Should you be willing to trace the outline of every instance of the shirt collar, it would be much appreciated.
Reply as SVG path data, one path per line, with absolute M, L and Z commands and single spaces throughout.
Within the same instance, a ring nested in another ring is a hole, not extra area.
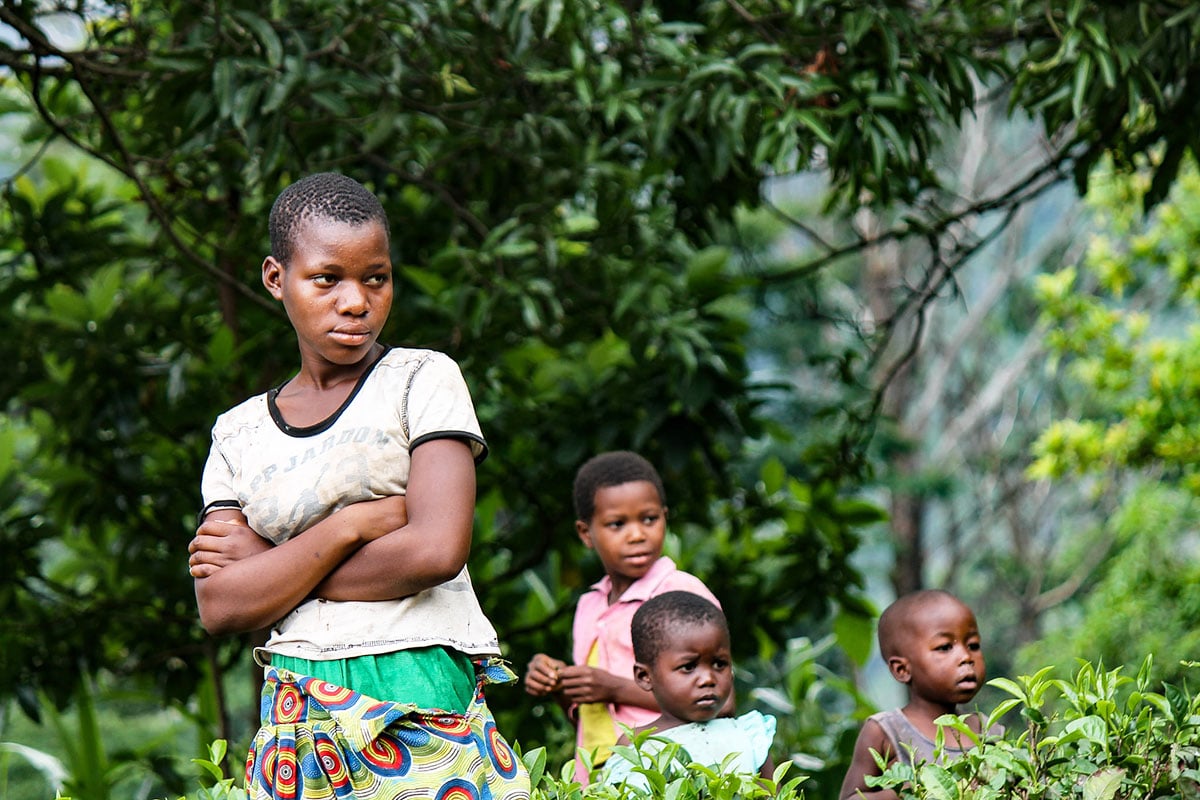
M 665 576 L 677 570 L 675 562 L 667 556 L 660 556 L 647 573 L 628 587 L 617 602 L 645 601 L 653 596 L 654 590 Z M 606 573 L 599 581 L 592 585 L 591 589 L 606 596 L 611 592 L 612 582 L 610 576 Z

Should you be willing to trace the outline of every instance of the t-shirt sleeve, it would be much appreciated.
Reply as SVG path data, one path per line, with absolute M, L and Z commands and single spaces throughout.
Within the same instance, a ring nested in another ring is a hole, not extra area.
M 216 508 L 240 508 L 241 505 L 234 484 L 233 470 L 225 454 L 218 444 L 218 437 L 214 427 L 214 434 L 208 457 L 202 474 L 201 487 L 202 507 L 200 511 L 198 521 L 202 521 L 204 516 L 210 511 Z
M 408 433 L 410 451 L 426 441 L 442 438 L 452 438 L 462 440 L 470 446 L 476 463 L 482 462 L 487 454 L 487 446 L 480 429 L 468 388 L 457 364 L 446 355 L 438 352 L 432 352 L 415 372 L 409 384 L 404 403 L 404 426 Z

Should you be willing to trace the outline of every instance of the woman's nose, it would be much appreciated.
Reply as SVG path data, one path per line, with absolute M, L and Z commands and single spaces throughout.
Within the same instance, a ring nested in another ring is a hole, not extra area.
M 367 294 L 364 288 L 351 281 L 346 281 L 343 285 L 339 297 L 339 310 L 343 313 L 358 315 L 365 313 L 368 307 Z

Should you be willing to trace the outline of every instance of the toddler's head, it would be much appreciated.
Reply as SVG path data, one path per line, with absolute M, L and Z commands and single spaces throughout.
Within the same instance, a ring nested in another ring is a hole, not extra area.
M 641 688 L 652 691 L 668 723 L 705 722 L 716 718 L 729 700 L 733 691 L 733 671 L 727 622 L 721 610 L 707 599 L 686 591 L 669 591 L 646 600 L 633 617 L 631 631 L 635 658 L 634 679 Z
M 955 706 L 970 701 L 980 689 L 985 678 L 985 665 L 977 622 L 972 611 L 952 594 L 941 590 L 922 590 L 901 597 L 888 607 L 880 617 L 878 633 L 881 653 L 895 679 L 907 685 L 912 696 L 936 705 Z
M 662 481 L 657 471 L 644 457 L 630 451 L 614 451 L 597 455 L 585 463 L 577 472 L 573 492 L 576 515 L 576 531 L 585 545 L 596 552 L 612 582 L 615 595 L 619 596 L 632 583 L 646 574 L 661 555 L 666 526 L 667 509 Z

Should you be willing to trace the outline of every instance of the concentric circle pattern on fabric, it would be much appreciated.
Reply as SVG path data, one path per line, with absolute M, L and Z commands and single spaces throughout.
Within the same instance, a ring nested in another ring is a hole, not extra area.
M 263 692 L 263 724 L 252 743 L 247 761 L 247 797 L 251 800 L 373 798 L 403 797 L 407 800 L 529 800 L 529 776 L 497 729 L 485 702 L 473 703 L 463 716 L 380 701 L 303 676 L 268 669 Z M 299 717 L 294 724 L 280 724 L 279 718 Z
M 369 770 L 386 777 L 401 777 L 407 774 L 412 764 L 412 759 L 408 748 L 403 745 L 393 736 L 383 733 L 361 752 L 361 757 Z
M 444 716 L 426 716 L 423 721 L 428 730 L 442 738 L 462 743 L 472 742 L 474 735 L 466 718 L 458 715 L 446 715 Z
M 476 786 L 464 780 L 458 779 L 454 779 L 445 783 L 436 795 L 436 800 L 479 800 L 480 795 Z
M 329 736 L 323 733 L 317 733 L 314 739 L 314 756 L 312 761 L 332 787 L 336 796 L 341 797 L 353 794 L 350 771 L 335 741 Z
M 263 754 L 262 769 L 262 776 L 273 797 L 279 800 L 290 800 L 302 795 L 303 783 L 300 774 L 294 740 L 282 739 L 267 748 Z
M 293 685 L 283 685 L 276 694 L 273 710 L 275 724 L 292 725 L 304 717 L 304 699 L 298 688 Z
M 495 769 L 506 778 L 513 778 L 518 772 L 518 763 L 515 754 L 493 723 L 489 722 L 484 727 L 484 732 L 488 754 Z
M 352 707 L 363 700 L 362 695 L 352 690 L 329 683 L 313 679 L 306 679 L 305 691 L 327 709 L 332 710 L 344 710 Z

